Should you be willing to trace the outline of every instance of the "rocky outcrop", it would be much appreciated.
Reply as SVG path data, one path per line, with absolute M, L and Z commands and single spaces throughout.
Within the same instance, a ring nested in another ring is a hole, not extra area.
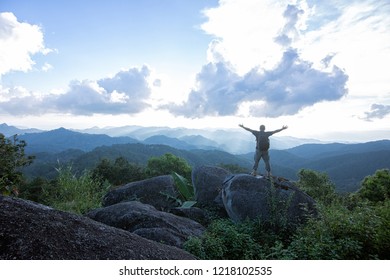
M 309 214 L 315 214 L 315 200 L 303 192 L 291 182 L 275 177 L 268 179 L 261 177 L 256 177 L 244 174 L 238 174 L 226 179 L 222 191 L 222 197 L 225 208 L 229 216 L 233 221 L 238 222 L 243 221 L 248 218 L 251 219 L 260 219 L 264 221 L 270 221 L 276 217 L 285 218 L 287 223 L 292 224 L 303 222 Z
M 175 201 L 173 199 L 169 199 L 169 197 L 177 197 L 178 194 L 175 187 L 173 177 L 169 175 L 164 175 L 140 181 L 130 183 L 120 187 L 107 193 L 107 194 L 103 199 L 103 206 L 107 206 L 115 204 L 126 201 L 132 201 L 136 200 L 146 204 L 149 204 L 155 207 L 156 209 L 168 211 L 168 210 L 177 206 Z
M 185 241 L 187 241 L 189 237 L 193 236 L 197 237 L 203 234 L 205 228 L 200 224 L 192 220 L 169 213 L 156 210 L 153 206 L 136 201 L 129 202 L 125 202 L 94 210 L 88 213 L 87 216 L 97 221 L 132 232 L 149 239 L 166 244 L 178 247 L 182 247 Z
M 222 184 L 227 176 L 232 173 L 220 167 L 208 166 L 199 166 L 194 169 L 192 173 L 192 182 L 194 187 L 195 199 L 200 206 L 207 207 L 214 207 L 218 206 L 215 202 L 215 200 L 219 193 L 220 193 Z
M 109 259 L 114 260 L 124 259 L 129 260 L 134 259 L 138 260 L 147 259 L 194 259 L 194 257 L 183 250 L 148 240 L 130 232 L 103 224 L 86 217 L 55 210 L 46 206 L 20 199 L 0 196 L 0 259 L 17 259 L 21 260 L 34 259 L 61 260 L 69 260 L 73 259 L 82 260 L 92 259 L 97 260 Z
M 193 207 L 187 208 L 177 207 L 179 208 L 174 208 L 169 212 L 175 215 L 183 217 L 188 218 L 197 222 L 204 226 L 206 226 L 211 222 L 211 218 L 209 213 L 205 210 L 197 207 Z

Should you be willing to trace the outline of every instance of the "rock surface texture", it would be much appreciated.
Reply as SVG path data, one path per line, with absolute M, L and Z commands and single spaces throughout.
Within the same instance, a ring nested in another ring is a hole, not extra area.
M 97 222 L 89 218 L 56 210 L 43 205 L 20 199 L 0 196 L 0 259 L 15 259 L 22 260 L 35 259 L 58 260 L 98 260 L 109 259 L 113 260 L 174 259 L 196 259 L 192 255 L 178 248 L 161 244 L 141 237 L 135 234 Z
M 315 206 L 315 200 L 302 191 L 292 183 L 288 181 L 274 177 L 270 179 L 256 177 L 244 174 L 239 174 L 226 178 L 222 191 L 222 197 L 225 208 L 229 216 L 233 221 L 238 222 L 243 221 L 248 218 L 251 219 L 261 219 L 266 221 L 270 221 L 277 215 L 286 217 L 288 223 L 301 223 L 306 219 L 308 215 L 316 213 Z
M 126 201 L 132 201 L 136 200 L 146 204 L 150 204 L 159 210 L 164 210 L 166 211 L 177 206 L 175 201 L 171 199 L 168 199 L 168 196 L 175 197 L 178 195 L 174 183 L 173 177 L 169 175 L 164 175 L 140 181 L 130 183 L 120 187 L 107 193 L 107 194 L 103 199 L 103 206 L 107 206 L 115 204 Z
M 231 172 L 219 167 L 209 166 L 199 166 L 194 169 L 192 173 L 192 182 L 194 187 L 195 199 L 199 205 L 209 207 L 215 207 L 216 205 L 215 200 L 222 188 L 222 184 L 227 176 L 231 175 Z
M 149 239 L 166 244 L 178 247 L 182 247 L 185 241 L 187 241 L 191 236 L 198 237 L 202 235 L 205 229 L 202 225 L 190 219 L 177 216 L 173 214 L 156 210 L 153 206 L 136 201 L 129 202 L 125 202 L 94 210 L 88 213 L 87 216 L 95 220 L 111 226 L 123 229 L 132 232 Z

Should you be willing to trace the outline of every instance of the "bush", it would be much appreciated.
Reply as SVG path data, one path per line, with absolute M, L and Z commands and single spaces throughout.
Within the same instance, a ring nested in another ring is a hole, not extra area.
M 288 249 L 292 258 L 302 259 L 373 259 L 383 254 L 382 244 L 382 240 L 389 237 L 381 236 L 384 232 L 379 229 L 383 228 L 385 220 L 376 214 L 374 209 L 364 204 L 358 206 L 351 210 L 338 203 L 335 203 L 330 206 L 320 208 L 321 218 L 309 220 L 307 224 L 299 229 L 293 239 Z
M 134 163 L 129 163 L 124 157 L 119 157 L 112 163 L 109 159 L 104 159 L 93 169 L 92 173 L 94 178 L 100 180 L 104 181 L 106 180 L 110 183 L 115 186 L 122 185 L 128 183 L 145 179 L 145 173 L 144 168 Z
M 25 141 L 18 139 L 17 135 L 14 135 L 12 139 L 7 138 L 2 134 L 0 132 L 0 194 L 7 195 L 18 195 L 20 185 L 24 180 L 22 173 L 20 172 L 20 168 L 27 165 L 31 164 L 34 158 L 33 156 L 26 156 L 24 150 L 26 145 L 27 145 Z
M 151 157 L 148 161 L 146 171 L 147 176 L 152 177 L 171 174 L 175 172 L 176 173 L 181 175 L 188 180 L 191 180 L 191 171 L 192 171 L 191 167 L 185 160 L 170 153 L 166 153 L 166 154 L 160 157 Z
M 217 220 L 212 222 L 203 236 L 199 238 L 192 238 L 185 243 L 185 249 L 196 256 L 201 259 L 247 259 L 259 259 L 262 255 L 262 251 L 260 245 L 256 243 L 254 239 L 241 227 L 234 224 L 229 220 Z
M 318 202 L 324 203 L 325 204 L 331 204 L 336 197 L 335 186 L 330 180 L 327 174 L 310 170 L 305 169 L 301 169 L 298 173 L 298 177 L 299 179 L 297 183 L 298 187 L 301 189 Z
M 363 181 L 362 180 L 362 185 L 357 194 L 362 198 L 375 202 L 384 201 L 390 198 L 390 169 L 383 169 L 381 170 L 377 170 L 374 175 L 365 177 Z
M 50 190 L 47 191 L 46 195 L 48 204 L 53 207 L 60 210 L 67 211 L 79 214 L 83 214 L 92 209 L 100 207 L 103 196 L 106 194 L 110 186 L 107 182 L 103 183 L 97 180 L 93 179 L 91 172 L 85 172 L 79 177 L 72 173 L 72 166 L 67 166 L 57 168 L 58 176 L 55 182 L 55 186 Z

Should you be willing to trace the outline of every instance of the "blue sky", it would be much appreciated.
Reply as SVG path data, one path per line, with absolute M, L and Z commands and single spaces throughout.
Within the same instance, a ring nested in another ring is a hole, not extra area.
M 136 0 L 88 1 L 0 0 L 0 120 L 12 125 L 48 129 L 60 127 L 79 128 L 132 125 L 207 128 L 236 128 L 239 123 L 255 128 L 264 123 L 270 130 L 286 125 L 290 127 L 282 134 L 324 140 L 363 141 L 390 138 L 390 5 L 386 0 L 333 1 L 213 0 Z

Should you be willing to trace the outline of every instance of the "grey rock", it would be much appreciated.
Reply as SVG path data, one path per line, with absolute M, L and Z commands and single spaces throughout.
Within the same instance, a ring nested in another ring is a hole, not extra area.
M 56 210 L 33 202 L 15 198 L 0 196 L 0 259 L 7 260 L 13 259 L 22 260 L 30 260 L 34 259 L 45 260 L 102 260 L 106 259 L 117 260 L 146 260 L 169 259 L 196 259 L 192 255 L 178 248 L 158 243 L 141 237 L 135 234 L 97 222 L 86 217 Z
M 231 172 L 219 167 L 211 166 L 200 166 L 193 169 L 192 176 L 192 181 L 194 188 L 195 195 L 195 199 L 200 206 L 207 207 L 215 207 L 219 205 L 215 203 L 215 199 L 221 191 L 222 184 L 227 176 L 231 175 Z
M 238 222 L 243 221 L 248 218 L 251 219 L 260 219 L 264 221 L 272 221 L 286 219 L 287 224 L 297 224 L 305 221 L 308 215 L 316 215 L 315 200 L 303 192 L 291 182 L 273 176 L 271 180 L 264 178 L 260 178 L 244 174 L 238 174 L 227 180 L 223 187 L 222 194 L 223 203 L 229 216 L 233 221 Z
M 196 207 L 187 208 L 183 208 L 177 207 L 179 208 L 175 208 L 171 209 L 171 213 L 175 215 L 191 219 L 203 225 L 203 226 L 207 226 L 210 223 L 211 219 L 208 213 L 203 209 Z
M 159 210 L 170 211 L 168 210 L 177 206 L 177 202 L 173 200 L 168 197 L 177 197 L 178 195 L 174 183 L 173 177 L 169 175 L 164 175 L 140 181 L 130 183 L 113 190 L 107 193 L 103 199 L 102 206 L 107 206 L 126 201 L 132 201 L 136 200 L 146 204 L 152 205 Z
M 141 233 L 141 235 L 156 241 L 162 241 L 167 244 L 179 247 L 181 247 L 188 238 L 192 236 L 198 236 L 202 235 L 205 229 L 202 225 L 192 220 L 169 213 L 156 210 L 153 206 L 136 201 L 130 201 L 116 204 L 102 208 L 96 209 L 88 213 L 87 216 L 95 220 L 111 226 L 123 229 L 135 233 Z

